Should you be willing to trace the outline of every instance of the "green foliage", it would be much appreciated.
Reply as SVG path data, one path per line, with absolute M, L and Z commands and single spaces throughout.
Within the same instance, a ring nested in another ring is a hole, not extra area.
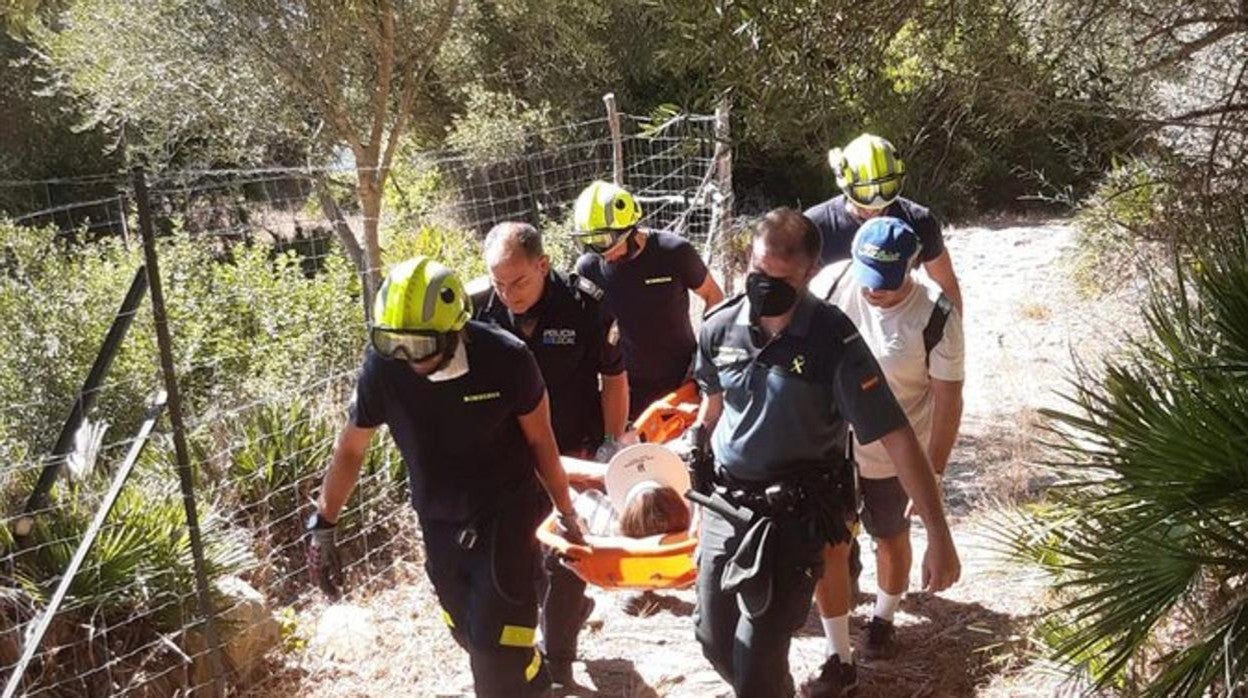
M 411 232 L 399 229 L 391 230 L 384 247 L 383 261 L 388 265 L 419 255 L 429 256 L 440 261 L 459 274 L 465 282 L 486 273 L 480 242 L 471 231 L 434 227 L 420 227 Z
M 160 242 L 162 273 L 182 391 L 191 418 L 295 385 L 305 385 L 340 373 L 356 364 L 363 341 L 362 305 L 351 296 L 358 292 L 358 278 L 337 253 L 327 258 L 321 273 L 307 279 L 293 252 L 271 259 L 265 247 L 236 247 L 230 261 L 219 261 L 204 244 L 176 235 Z M 140 251 L 111 239 L 70 247 L 54 244 L 55 233 L 0 224 L 0 249 L 5 250 L 5 271 L 0 276 L 0 349 L 0 451 L 12 458 L 48 452 L 141 260 Z M 100 394 L 97 410 L 111 421 L 112 434 L 130 434 L 141 420 L 145 398 L 161 385 L 149 305 L 145 300 Z
M 0 64 L 3 68 L 4 79 L 0 81 L 0 179 L 16 180 L 57 178 L 78 173 L 94 174 L 111 170 L 115 159 L 106 155 L 110 142 L 98 129 L 83 129 L 77 101 L 56 92 L 53 76 L 35 58 L 27 45 L 0 29 Z M 28 212 L 48 204 L 46 197 L 55 186 L 41 187 L 0 187 L 0 211 Z
M 1110 290 L 1139 271 L 1135 259 L 1142 251 L 1141 243 L 1166 240 L 1183 227 L 1180 222 L 1184 216 L 1190 215 L 1174 182 L 1174 165 L 1154 158 L 1134 158 L 1118 164 L 1106 174 L 1094 192 L 1080 207 L 1075 220 L 1078 236 L 1078 251 L 1074 263 L 1074 274 L 1080 288 L 1093 295 Z
M 1099 685 L 1122 684 L 1159 697 L 1231 694 L 1248 679 L 1248 436 L 1248 230 L 1242 208 L 1217 245 L 1194 249 L 1172 283 L 1158 282 L 1145 312 L 1150 336 L 1134 342 L 1125 358 L 1106 360 L 1100 373 L 1084 372 L 1072 387 L 1071 410 L 1046 412 L 1057 457 L 1049 466 L 1066 484 L 1053 492 L 1051 506 L 1022 513 L 1002 532 L 1017 555 L 1053 571 L 1062 601 L 1049 634 L 1055 656 L 1087 671 Z
M 189 618 L 197 616 L 195 595 L 187 591 L 195 588 L 194 568 L 181 495 L 173 477 L 139 477 L 127 484 L 72 584 L 64 608 L 80 615 L 84 622 L 93 617 L 109 625 L 146 617 L 158 633 L 178 632 Z M 54 493 L 52 506 L 35 519 L 35 526 L 23 551 L 14 553 L 11 539 L 4 541 L 4 555 L 12 554 L 12 577 L 32 598 L 45 603 L 55 588 L 95 514 L 98 498 L 59 488 Z M 245 531 L 229 527 L 218 514 L 202 506 L 199 515 L 209 578 L 238 574 L 256 563 Z M 102 491 L 108 487 L 103 475 L 97 475 L 81 487 L 80 492 Z
M 467 90 L 464 111 L 453 118 L 446 140 L 447 146 L 463 153 L 475 163 L 486 164 L 517 158 L 524 155 L 529 139 L 523 136 L 554 125 L 557 121 L 552 115 L 552 107 L 546 102 L 535 108 L 508 93 L 491 92 L 478 88 Z

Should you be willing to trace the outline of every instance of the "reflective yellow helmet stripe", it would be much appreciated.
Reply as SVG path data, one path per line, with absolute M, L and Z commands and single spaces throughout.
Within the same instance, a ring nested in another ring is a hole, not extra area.
M 426 288 L 423 303 L 421 319 L 421 323 L 429 323 L 433 320 L 437 307 L 437 303 L 443 286 L 446 281 L 451 275 L 450 270 L 444 267 L 436 270 L 434 274 L 430 279 Z
M 409 304 L 408 294 L 419 289 L 410 282 L 419 275 L 420 268 L 427 261 L 423 258 L 415 258 L 405 261 L 396 266 L 387 277 L 385 293 L 382 304 L 381 313 L 375 313 L 377 325 L 392 328 L 406 328 L 405 311 Z

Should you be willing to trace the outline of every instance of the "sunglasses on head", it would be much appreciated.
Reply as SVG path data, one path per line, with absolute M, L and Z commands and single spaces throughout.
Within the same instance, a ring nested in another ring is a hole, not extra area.
M 442 353 L 449 343 L 449 335 L 445 333 L 417 330 L 399 330 L 376 327 L 370 333 L 371 344 L 376 352 L 385 358 L 410 362 L 420 362 Z

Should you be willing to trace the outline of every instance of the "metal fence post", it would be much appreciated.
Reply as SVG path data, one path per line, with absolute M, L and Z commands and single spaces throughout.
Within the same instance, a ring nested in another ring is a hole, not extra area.
M 619 186 L 624 186 L 624 159 L 620 118 L 615 99 L 615 94 L 608 93 L 602 97 L 607 110 L 608 122 L 612 140 L 613 158 L 613 182 Z
M 719 214 L 717 237 L 721 244 L 730 244 L 729 237 L 732 229 L 735 200 L 732 178 L 732 148 L 730 126 L 731 102 L 725 97 L 717 105 L 715 112 L 715 121 L 714 136 L 716 144 L 715 150 L 716 170 L 716 188 L 720 197 L 718 202 Z M 732 295 L 734 283 L 729 269 L 725 266 L 724 290 L 726 294 Z
M 199 609 L 204 618 L 204 630 L 209 650 L 213 676 L 213 691 L 217 698 L 224 697 L 225 667 L 215 626 L 215 608 L 212 602 L 199 523 L 194 487 L 194 474 L 190 461 L 182 409 L 173 359 L 172 345 L 159 269 L 154 227 L 145 173 L 142 167 L 132 169 L 132 179 L 143 245 L 162 372 L 168 399 L 168 406 L 180 484 L 194 564 Z

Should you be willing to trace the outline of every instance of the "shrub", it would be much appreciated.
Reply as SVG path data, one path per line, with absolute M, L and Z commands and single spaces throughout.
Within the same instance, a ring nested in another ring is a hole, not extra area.
M 216 259 L 206 244 L 177 235 L 160 242 L 161 267 L 178 372 L 188 411 L 194 418 L 292 386 L 307 385 L 355 368 L 364 339 L 362 307 L 358 300 L 358 279 L 340 253 L 325 258 L 321 272 L 308 279 L 294 252 L 272 257 L 264 246 L 236 246 L 229 262 Z M 48 452 L 142 258 L 139 250 L 112 238 L 70 247 L 55 244 L 55 230 L 27 229 L 0 223 L 0 249 L 4 250 L 0 279 L 0 390 L 0 451 L 14 463 Z M 162 385 L 149 304 L 145 299 L 100 394 L 96 411 L 107 416 L 114 434 L 130 434 L 143 416 L 145 397 Z
M 1085 371 L 1074 385 L 1070 411 L 1047 411 L 1057 459 L 1048 465 L 1065 484 L 1054 490 L 1049 505 L 1022 512 L 1001 531 L 1016 556 L 1038 564 L 1054 575 L 1062 604 L 1042 630 L 1056 657 L 1087 672 L 1098 686 L 1116 684 L 1157 696 L 1229 695 L 1243 689 L 1248 676 L 1248 460 L 1248 232 L 1241 213 L 1233 230 L 1223 231 L 1219 245 L 1193 248 L 1171 283 L 1158 281 L 1146 311 L 1149 336 L 1134 342 L 1125 358 L 1105 360 L 1100 372 Z M 1210 224 L 1192 221 L 1198 231 Z

